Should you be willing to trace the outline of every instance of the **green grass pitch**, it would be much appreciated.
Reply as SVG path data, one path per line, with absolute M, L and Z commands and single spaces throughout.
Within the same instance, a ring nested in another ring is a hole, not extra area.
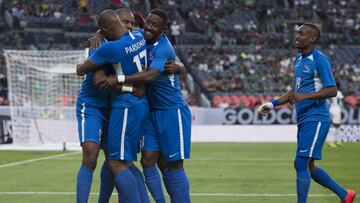
M 292 143 L 192 143 L 192 149 L 191 160 L 185 162 L 186 171 L 190 180 L 192 202 L 197 203 L 257 203 L 261 202 L 272 203 L 289 203 L 296 202 L 295 179 L 295 170 L 292 168 L 296 145 Z M 75 202 L 76 174 L 81 162 L 81 153 L 53 151 L 49 152 L 40 151 L 0 151 L 0 202 L 7 203 L 33 203 L 37 202 L 46 203 L 66 203 Z M 322 166 L 342 185 L 360 192 L 360 143 L 346 143 L 340 148 L 330 148 L 324 144 L 322 161 L 317 162 L 317 166 Z M 330 191 L 312 182 L 310 190 L 309 203 L 322 203 L 339 202 L 338 198 Z M 99 169 L 104 159 L 101 153 L 97 169 L 94 173 L 94 179 L 92 189 L 92 194 L 89 202 L 97 202 L 99 186 Z M 116 203 L 116 196 L 114 192 L 110 203 Z

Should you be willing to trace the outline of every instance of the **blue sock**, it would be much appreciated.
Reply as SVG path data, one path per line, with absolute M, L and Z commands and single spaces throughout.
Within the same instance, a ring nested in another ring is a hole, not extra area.
M 132 173 L 136 179 L 141 198 L 141 203 L 150 203 L 150 201 L 145 184 L 143 175 L 139 169 L 134 165 L 129 168 Z
M 171 185 L 171 189 L 172 197 L 174 200 L 174 202 L 186 203 L 190 203 L 191 202 L 190 197 L 190 188 L 188 179 L 185 172 L 184 168 L 178 168 L 180 169 L 170 170 L 168 171 L 169 179 L 169 181 Z
M 122 192 L 129 203 L 137 203 L 141 202 L 139 190 L 138 189 L 136 180 L 134 176 L 129 169 L 125 169 L 124 171 L 120 172 L 115 175 L 115 185 L 117 189 L 117 190 Z
M 108 203 L 112 194 L 114 187 L 114 177 L 111 171 L 107 165 L 106 162 L 104 162 L 101 169 L 100 176 L 100 191 L 98 203 Z
M 169 195 L 171 199 L 171 202 L 174 202 L 173 197 L 172 199 L 171 185 L 169 181 L 170 181 L 168 171 L 167 169 L 162 169 L 164 170 L 161 170 L 163 180 L 166 190 Z
M 165 202 L 165 199 L 162 187 L 161 179 L 157 169 L 157 165 L 149 167 L 144 168 L 144 172 L 145 180 L 147 186 L 152 196 L 157 203 L 161 203 Z
M 87 203 L 88 201 L 89 196 L 93 178 L 93 172 L 94 170 L 84 167 L 86 166 L 81 166 L 78 172 L 77 177 L 77 203 Z
M 336 181 L 331 178 L 330 176 L 326 171 L 319 167 L 316 167 L 316 168 L 313 174 L 312 172 L 311 175 L 312 179 L 321 185 L 329 189 L 335 193 L 337 194 L 340 199 L 344 199 L 345 198 L 347 193 L 345 189 L 339 185 Z
M 310 172 L 307 166 L 308 158 L 298 157 L 297 156 L 295 161 L 296 171 L 296 177 L 297 175 L 296 183 L 298 203 L 306 203 L 308 195 L 311 179 Z

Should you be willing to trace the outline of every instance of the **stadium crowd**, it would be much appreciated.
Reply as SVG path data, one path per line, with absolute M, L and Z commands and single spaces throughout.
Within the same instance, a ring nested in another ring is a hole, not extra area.
M 172 0 L 168 1 L 158 0 L 108 0 L 104 1 L 88 0 L 43 0 L 39 1 L 29 0 L 0 0 L 1 17 L 0 27 L 5 28 L 0 30 L 0 53 L 4 49 L 36 49 L 43 50 L 66 49 L 79 49 L 84 47 L 89 36 L 97 29 L 95 24 L 98 12 L 105 8 L 128 7 L 145 15 L 149 9 L 156 7 L 168 10 L 170 15 L 168 34 L 175 45 L 180 58 L 186 65 L 188 73 L 195 79 L 195 83 L 211 102 L 213 107 L 254 107 L 270 96 L 275 96 L 285 91 L 279 87 L 290 87 L 293 75 L 292 68 L 296 51 L 293 47 L 294 43 L 294 31 L 297 25 L 305 21 L 316 22 L 322 29 L 322 35 L 319 48 L 331 57 L 336 78 L 341 83 L 341 89 L 344 93 L 346 104 L 355 107 L 360 105 L 360 12 L 360 2 L 355 0 L 270 0 L 266 1 L 246 0 Z M 7 98 L 6 71 L 4 59 L 0 58 L 0 65 L 0 98 L 0 104 L 4 105 L 8 104 Z M 183 83 L 185 96 L 190 104 L 195 106 L 200 105 L 198 91 L 192 91 Z

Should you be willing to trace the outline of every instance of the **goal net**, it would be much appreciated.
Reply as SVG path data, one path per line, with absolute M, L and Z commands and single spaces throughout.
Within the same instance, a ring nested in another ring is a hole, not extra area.
M 76 64 L 84 62 L 86 51 L 39 51 L 5 50 L 7 72 L 9 91 L 9 98 L 11 111 L 12 129 L 12 133 L 15 144 L 34 144 L 65 143 L 77 143 L 78 141 L 75 108 L 77 97 L 83 79 L 75 74 Z

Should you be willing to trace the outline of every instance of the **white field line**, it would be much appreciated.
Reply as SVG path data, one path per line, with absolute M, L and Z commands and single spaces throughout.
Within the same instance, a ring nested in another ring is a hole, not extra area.
M 290 161 L 294 161 L 294 159 L 276 159 L 272 158 L 266 159 L 267 158 L 261 159 L 251 159 L 247 158 L 243 159 L 217 159 L 197 158 L 199 159 L 196 158 L 192 159 L 186 160 L 186 162 L 191 161 L 247 161 L 251 162 L 252 161 L 256 162 L 261 161 L 266 161 L 270 162 L 275 161 L 275 162 Z M 80 157 L 72 157 L 74 158 L 67 157 L 63 157 L 65 158 L 60 158 L 60 160 L 82 160 L 82 158 Z M 99 154 L 99 157 L 101 160 L 102 156 L 101 158 Z
M 296 194 L 286 194 L 266 193 L 191 193 L 191 196 L 217 196 L 238 197 L 295 197 L 298 195 Z M 4 195 L 2 196 L 9 195 L 60 195 L 64 196 L 71 195 L 76 195 L 76 193 L 74 192 L 0 192 L 0 195 Z M 323 197 L 336 196 L 333 194 L 310 194 L 307 196 L 314 197 Z M 92 195 L 99 195 L 99 193 L 89 193 Z M 112 194 L 115 195 L 115 193 Z
M 4 164 L 0 165 L 0 168 L 4 168 L 9 167 L 21 165 L 23 164 L 35 162 L 45 160 L 58 158 L 62 157 L 69 156 L 81 153 L 81 152 L 82 151 L 78 152 L 79 151 L 75 152 L 63 154 L 54 155 L 48 156 L 32 159 L 25 160 L 16 162 L 8 163 L 9 164 Z

